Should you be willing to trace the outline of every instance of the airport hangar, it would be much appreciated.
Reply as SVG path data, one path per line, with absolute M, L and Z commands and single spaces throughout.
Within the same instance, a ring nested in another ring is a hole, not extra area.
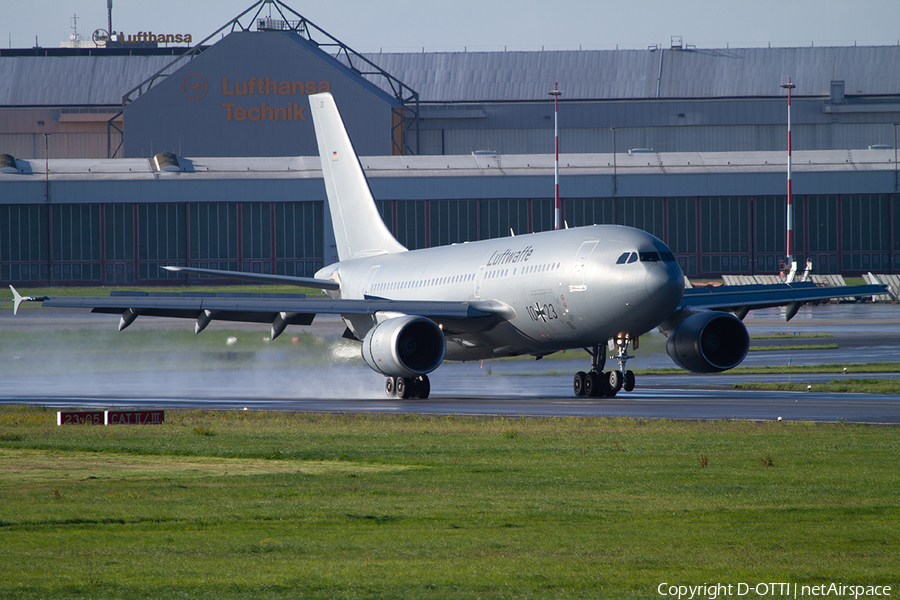
M 900 46 L 700 50 L 680 45 L 642 50 L 359 54 L 294 12 L 295 20 L 253 19 L 249 26 L 234 18 L 218 41 L 189 48 L 48 49 L 0 50 L 0 153 L 9 155 L 0 167 L 0 281 L 21 284 L 156 284 L 184 280 L 159 269 L 164 264 L 308 276 L 336 259 L 307 96 L 322 90 L 335 94 L 387 224 L 406 247 L 419 248 L 553 228 L 553 85 L 560 88 L 560 195 L 565 224 L 617 223 L 643 228 L 667 242 L 690 277 L 777 273 L 785 253 L 787 93 L 780 85 L 792 77 L 793 169 L 795 258 L 811 260 L 817 273 L 900 272 L 900 219 L 895 136 L 900 114 Z

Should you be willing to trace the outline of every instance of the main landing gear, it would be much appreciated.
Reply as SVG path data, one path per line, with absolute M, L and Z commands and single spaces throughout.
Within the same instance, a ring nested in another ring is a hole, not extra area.
M 427 399 L 430 393 L 430 382 L 427 375 L 422 375 L 417 377 L 387 377 L 385 384 L 385 392 L 388 397 L 394 397 L 404 399 L 414 398 L 423 399 Z
M 627 355 L 628 338 L 616 338 L 617 358 L 619 369 L 603 373 L 606 360 L 606 350 L 604 346 L 598 345 L 584 349 L 592 356 L 592 365 L 590 373 L 580 372 L 575 374 L 573 385 L 575 395 L 579 397 L 598 397 L 602 396 L 613 397 L 621 390 L 632 391 L 635 385 L 635 377 L 633 372 L 625 369 L 627 359 L 634 357 Z

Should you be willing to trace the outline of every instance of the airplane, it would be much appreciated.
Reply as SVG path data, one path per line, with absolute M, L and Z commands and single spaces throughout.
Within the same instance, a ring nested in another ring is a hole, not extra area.
M 635 374 L 626 368 L 630 348 L 638 349 L 639 337 L 657 328 L 667 337 L 666 352 L 678 366 L 697 373 L 714 373 L 731 369 L 744 361 L 750 340 L 742 320 L 751 309 L 786 305 L 786 319 L 792 318 L 803 303 L 825 299 L 885 293 L 883 286 L 872 285 L 820 288 L 811 283 L 685 289 L 684 276 L 671 250 L 660 240 L 643 230 L 617 225 L 597 225 L 540 232 L 410 251 L 396 240 L 382 221 L 364 172 L 331 93 L 319 93 L 309 97 L 339 261 L 320 270 L 312 278 L 236 272 L 178 266 L 163 267 L 170 271 L 311 287 L 324 290 L 326 297 L 201 298 L 143 294 L 102 297 L 25 297 L 12 288 L 16 312 L 23 301 L 41 301 L 46 307 L 83 307 L 99 313 L 120 314 L 120 332 L 142 315 L 195 319 L 195 333 L 200 333 L 213 321 L 271 322 L 271 338 L 277 338 L 288 325 L 310 325 L 317 314 L 340 314 L 346 327 L 344 337 L 359 341 L 361 356 L 370 368 L 385 376 L 385 394 L 400 398 L 428 398 L 432 390 L 428 376 L 446 360 L 469 361 L 528 355 L 538 359 L 559 351 L 584 348 L 591 357 L 591 366 L 574 374 L 573 389 L 575 396 L 607 397 L 635 389 Z M 617 367 L 604 372 L 608 350 L 615 351 Z

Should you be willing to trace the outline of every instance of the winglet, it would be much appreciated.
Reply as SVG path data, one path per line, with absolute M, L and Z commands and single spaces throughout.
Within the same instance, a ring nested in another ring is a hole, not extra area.
M 16 315 L 21 304 L 25 299 L 17 291 L 11 284 L 9 287 L 13 294 L 14 300 L 14 315 Z
M 21 304 L 26 301 L 43 301 L 49 299 L 45 297 L 23 296 L 10 284 L 10 289 L 13 294 L 14 310 L 14 315 L 17 315 L 17 313 Z

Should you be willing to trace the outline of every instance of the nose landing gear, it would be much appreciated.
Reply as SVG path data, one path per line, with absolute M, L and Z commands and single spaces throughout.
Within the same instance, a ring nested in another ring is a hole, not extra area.
M 635 374 L 626 368 L 627 359 L 634 357 L 627 354 L 627 345 L 631 338 L 627 336 L 614 339 L 617 352 L 616 359 L 619 364 L 618 370 L 612 370 L 606 373 L 602 372 L 606 361 L 606 349 L 601 345 L 596 345 L 591 348 L 584 348 L 592 356 L 592 366 L 590 372 L 586 373 L 580 371 L 575 374 L 573 385 L 575 395 L 579 397 L 598 397 L 602 396 L 613 397 L 621 390 L 632 391 L 635 385 Z M 633 341 L 637 347 L 637 337 Z

